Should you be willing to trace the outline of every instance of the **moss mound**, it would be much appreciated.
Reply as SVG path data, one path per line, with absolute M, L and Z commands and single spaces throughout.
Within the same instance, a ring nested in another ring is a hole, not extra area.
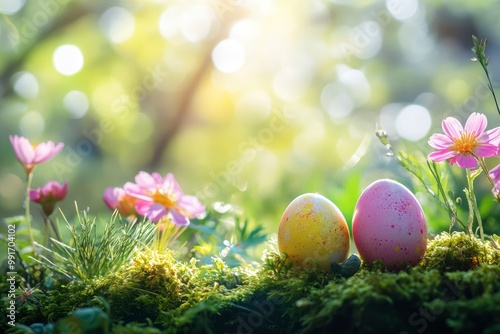
M 30 324 L 55 322 L 54 328 L 61 328 L 71 320 L 81 316 L 74 311 L 84 309 L 100 318 L 103 325 L 97 324 L 87 331 L 81 328 L 81 332 L 118 333 L 318 333 L 417 333 L 425 331 L 467 333 L 494 333 L 500 330 L 500 270 L 499 251 L 494 246 L 495 239 L 485 243 L 470 239 L 464 234 L 441 234 L 429 244 L 429 251 L 421 265 L 397 272 L 391 272 L 376 266 L 364 266 L 355 274 L 347 279 L 341 275 L 325 273 L 313 265 L 303 268 L 296 267 L 286 256 L 271 248 L 264 253 L 261 264 L 246 264 L 232 269 L 220 258 L 214 257 L 211 264 L 199 266 L 194 259 L 189 262 L 175 260 L 171 253 L 148 251 L 140 253 L 128 264 L 115 273 L 91 280 L 88 284 L 73 282 L 49 292 L 41 298 L 41 306 L 33 307 L 27 304 L 19 309 L 18 323 Z M 24 327 L 24 333 L 32 333 L 32 327 Z M 103 324 L 112 323 L 108 331 Z
M 105 309 L 109 309 L 111 318 L 116 321 L 137 322 L 144 322 L 148 319 L 155 320 L 161 312 L 179 308 L 187 299 L 187 291 L 190 287 L 191 269 L 197 270 L 193 264 L 175 261 L 171 253 L 160 253 L 156 251 L 147 251 L 138 254 L 130 263 L 122 267 L 118 272 L 92 280 L 87 284 L 81 282 L 73 281 L 57 290 L 53 290 L 41 300 L 42 306 L 37 310 L 39 313 L 37 318 L 44 317 L 49 321 L 55 321 L 71 313 L 78 308 L 95 306 Z M 20 318 L 21 322 L 28 322 L 29 318 Z M 25 317 L 32 317 L 34 313 L 30 311 Z
M 430 269 L 437 269 L 441 271 L 464 271 L 476 268 L 483 264 L 496 264 L 500 263 L 500 249 L 496 248 L 497 244 L 495 237 L 493 237 L 488 241 L 482 241 L 478 238 L 469 236 L 463 232 L 454 232 L 451 234 L 443 232 L 430 241 L 421 265 L 425 268 Z

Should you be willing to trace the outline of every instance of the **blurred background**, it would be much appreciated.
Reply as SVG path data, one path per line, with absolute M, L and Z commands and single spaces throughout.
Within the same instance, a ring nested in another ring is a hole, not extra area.
M 75 215 L 74 203 L 95 213 L 110 213 L 102 200 L 103 189 L 132 181 L 138 171 L 173 173 L 186 194 L 195 194 L 207 205 L 217 202 L 231 203 L 255 224 L 263 224 L 267 233 L 275 233 L 283 210 L 299 194 L 316 191 L 330 198 L 343 212 L 349 223 L 357 200 L 364 187 L 376 179 L 387 177 L 400 181 L 417 193 L 429 220 L 431 233 L 448 229 L 449 216 L 434 203 L 386 151 L 374 134 L 378 126 L 386 130 L 396 151 L 400 149 L 424 158 L 431 150 L 426 141 L 433 132 L 441 132 L 441 119 L 451 115 L 464 122 L 474 110 L 488 115 L 489 128 L 500 125 L 500 119 L 485 83 L 485 77 L 480 65 L 471 61 L 472 34 L 489 40 L 490 74 L 495 85 L 500 79 L 500 5 L 497 1 L 339 0 L 291 1 L 255 0 L 144 1 L 0 0 L 0 218 L 23 214 L 25 173 L 15 158 L 7 136 L 13 134 L 25 136 L 35 143 L 49 140 L 66 143 L 63 151 L 54 159 L 35 168 L 33 187 L 38 187 L 50 180 L 69 181 L 69 195 L 60 205 L 67 216 Z M 500 231 L 500 214 L 485 178 L 478 178 L 476 185 L 487 233 Z M 459 196 L 465 186 L 465 172 L 458 167 L 450 168 L 456 178 L 453 191 Z M 491 167 L 499 162 L 491 159 Z

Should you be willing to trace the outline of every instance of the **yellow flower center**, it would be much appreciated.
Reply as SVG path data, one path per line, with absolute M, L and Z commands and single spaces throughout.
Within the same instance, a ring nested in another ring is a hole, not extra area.
M 174 207 L 176 202 L 176 198 L 171 195 L 172 194 L 166 193 L 164 189 L 157 189 L 155 193 L 152 196 L 154 202 L 162 205 L 168 209 L 170 209 Z
M 457 151 L 462 154 L 467 154 L 472 153 L 472 150 L 476 147 L 477 143 L 476 137 L 474 132 L 470 133 L 469 132 L 465 132 L 458 138 L 454 139 L 454 145 L 453 149 Z

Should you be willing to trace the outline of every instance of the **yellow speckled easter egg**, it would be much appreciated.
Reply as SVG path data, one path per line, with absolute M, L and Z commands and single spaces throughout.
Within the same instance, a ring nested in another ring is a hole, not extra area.
M 281 219 L 278 232 L 278 240 L 279 250 L 287 254 L 295 264 L 302 265 L 309 259 L 316 261 L 323 270 L 329 271 L 331 262 L 343 262 L 347 257 L 349 251 L 350 241 L 348 226 L 342 213 L 334 203 L 322 195 L 314 193 L 307 193 L 297 197 L 288 205 Z

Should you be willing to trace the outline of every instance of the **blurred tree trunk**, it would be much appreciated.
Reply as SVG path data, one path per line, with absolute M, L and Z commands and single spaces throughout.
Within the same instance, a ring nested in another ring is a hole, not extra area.
M 190 112 L 190 105 L 197 92 L 199 86 L 203 78 L 212 67 L 211 57 L 213 48 L 228 35 L 229 30 L 234 22 L 243 17 L 243 12 L 234 8 L 232 11 L 223 17 L 219 34 L 210 41 L 207 45 L 199 66 L 194 72 L 188 81 L 175 107 L 176 113 L 167 129 L 163 127 L 164 122 L 157 122 L 162 125 L 154 130 L 160 134 L 154 145 L 153 153 L 149 161 L 145 164 L 145 168 L 149 170 L 153 170 L 160 166 L 163 160 L 167 149 L 172 140 L 182 128 Z M 163 104 L 157 113 L 166 113 L 166 108 Z

